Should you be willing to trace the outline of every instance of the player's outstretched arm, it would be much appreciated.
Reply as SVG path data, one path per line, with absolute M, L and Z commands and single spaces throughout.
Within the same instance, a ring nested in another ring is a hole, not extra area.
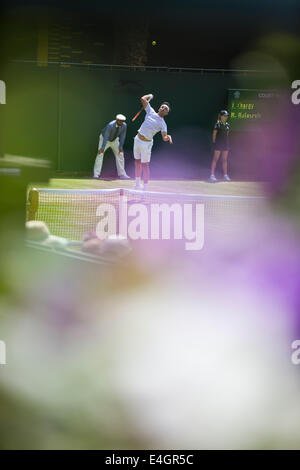
M 171 145 L 173 143 L 171 135 L 168 135 L 166 131 L 165 133 L 163 130 L 162 135 L 162 137 L 163 141 L 168 142 L 170 142 Z
M 146 108 L 150 100 L 153 99 L 153 94 L 147 94 L 149 95 L 145 95 L 140 99 L 143 107 L 144 109 Z

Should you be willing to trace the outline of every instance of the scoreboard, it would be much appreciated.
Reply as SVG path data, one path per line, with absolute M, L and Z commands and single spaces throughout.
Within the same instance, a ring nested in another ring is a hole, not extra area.
M 280 95 L 277 91 L 271 90 L 243 89 L 228 89 L 228 109 L 231 128 L 233 130 L 259 130 L 263 124 L 272 122 L 276 118 Z

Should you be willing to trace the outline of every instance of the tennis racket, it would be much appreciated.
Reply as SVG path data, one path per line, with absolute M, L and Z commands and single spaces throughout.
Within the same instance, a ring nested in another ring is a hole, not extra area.
M 140 114 L 142 112 L 144 108 L 142 107 L 132 119 L 132 122 L 135 121 L 135 120 Z M 153 94 L 152 97 L 148 100 L 148 104 L 150 102 L 153 97 Z
M 132 119 L 132 122 L 136 120 L 136 119 L 140 114 L 143 110 L 145 108 L 142 107 L 136 114 Z

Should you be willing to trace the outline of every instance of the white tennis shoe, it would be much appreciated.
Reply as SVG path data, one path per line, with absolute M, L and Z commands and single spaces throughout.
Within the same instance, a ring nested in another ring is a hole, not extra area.
M 217 182 L 217 180 L 214 174 L 211 174 L 210 177 L 210 181 L 213 182 Z
M 229 178 L 228 174 L 225 174 L 224 176 L 224 180 L 227 181 L 231 181 L 230 176 Z

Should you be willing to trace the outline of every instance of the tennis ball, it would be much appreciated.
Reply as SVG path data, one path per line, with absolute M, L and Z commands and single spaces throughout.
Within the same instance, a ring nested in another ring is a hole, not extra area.
M 156 41 L 152 41 L 152 45 L 155 46 L 156 45 Z

